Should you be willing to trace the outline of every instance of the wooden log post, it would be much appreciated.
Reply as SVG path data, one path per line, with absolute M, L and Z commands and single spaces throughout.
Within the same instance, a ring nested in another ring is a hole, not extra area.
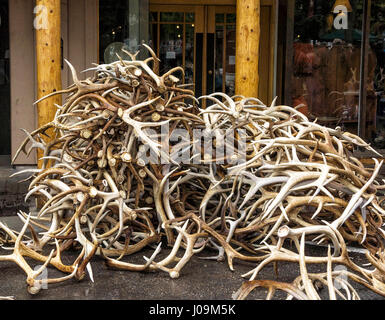
M 236 19 L 236 47 L 235 90 L 237 95 L 242 95 L 248 97 L 258 97 L 259 75 L 258 65 L 259 61 L 260 26 L 260 0 L 237 0 Z
M 34 27 L 36 31 L 36 48 L 37 70 L 37 97 L 38 99 L 53 92 L 61 90 L 61 29 L 60 10 L 61 0 L 36 0 Z M 62 100 L 60 95 L 56 95 L 41 102 L 37 105 L 38 125 L 39 127 L 53 120 L 57 108 L 54 104 L 61 105 Z M 47 130 L 48 138 L 44 138 L 46 142 L 53 138 L 53 131 Z M 38 151 L 38 159 L 42 157 L 42 152 Z M 41 167 L 42 161 L 38 160 L 38 167 Z

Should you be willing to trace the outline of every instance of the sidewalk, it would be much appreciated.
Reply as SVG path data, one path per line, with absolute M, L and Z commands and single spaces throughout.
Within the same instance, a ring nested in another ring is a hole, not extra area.
M 19 300 L 61 299 L 66 300 L 76 299 L 85 300 L 93 299 L 100 300 L 132 300 L 150 300 L 154 299 L 185 300 L 231 300 L 233 295 L 246 280 L 240 276 L 254 268 L 257 264 L 235 260 L 234 264 L 235 272 L 230 271 L 226 262 L 199 259 L 198 256 L 193 256 L 191 260 L 182 271 L 179 279 L 171 279 L 165 272 L 132 272 L 108 269 L 100 257 L 94 257 L 91 263 L 94 276 L 94 282 L 87 276 L 80 282 L 72 279 L 63 283 L 49 285 L 48 290 L 43 290 L 36 296 L 29 295 L 26 289 L 25 275 L 16 264 L 9 262 L 0 262 L 0 296 L 13 296 Z M 29 182 L 17 183 L 29 175 L 25 174 L 11 178 L 9 176 L 16 172 L 30 167 L 20 167 L 16 169 L 8 167 L 0 167 L 0 220 L 13 229 L 19 230 L 23 227 L 19 219 L 16 215 L 17 210 L 31 211 L 33 200 L 26 204 L 24 198 Z M 299 275 L 299 269 L 297 264 L 285 263 L 279 263 L 279 278 L 275 277 L 271 263 L 259 273 L 258 279 L 267 279 L 290 282 Z M 385 298 L 374 293 L 362 286 L 353 284 L 361 298 L 367 300 L 384 300 Z M 153 253 L 153 249 L 148 248 L 128 257 L 123 260 L 135 263 L 144 263 L 143 255 L 149 257 Z M 63 263 L 70 264 L 77 258 L 77 252 L 66 251 L 63 255 Z M 251 293 L 249 299 L 264 299 L 266 293 L 262 290 Z M 310 255 L 321 255 L 325 248 L 310 246 Z M 49 278 L 62 277 L 62 273 L 53 268 L 49 268 Z M 354 259 L 362 264 L 367 261 L 362 253 L 353 253 Z M 319 265 L 308 265 L 308 272 L 325 272 Z M 165 256 L 170 252 L 170 248 L 164 247 L 157 260 Z M 206 250 L 198 255 L 202 257 L 215 255 L 217 253 Z M 323 288 L 319 293 L 327 296 L 327 289 Z M 9 254 L 9 251 L 0 250 L 0 255 Z M 274 298 L 285 299 L 284 295 Z M 381 170 L 384 177 L 385 166 Z M 362 158 L 370 158 L 363 154 Z
M 197 258 L 216 255 L 217 253 L 210 250 L 206 250 L 191 259 L 183 269 L 178 279 L 172 279 L 164 272 L 134 272 L 108 269 L 101 257 L 96 256 L 90 261 L 93 270 L 94 282 L 91 281 L 88 275 L 81 281 L 71 279 L 62 283 L 49 285 L 47 289 L 34 296 L 30 295 L 26 289 L 26 276 L 16 264 L 9 262 L 0 262 L 0 296 L 13 296 L 19 300 L 49 300 L 53 299 L 66 300 L 193 300 L 232 300 L 233 295 L 247 279 L 242 278 L 241 275 L 256 267 L 256 263 L 234 260 L 234 272 L 230 271 L 226 261 L 204 260 Z M 278 266 L 279 275 L 276 279 L 272 263 L 262 269 L 257 278 L 291 282 L 300 274 L 298 264 L 280 262 Z M 374 293 L 362 286 L 352 283 L 362 300 L 384 300 L 385 298 Z M 153 252 L 149 247 L 122 260 L 129 262 L 141 264 L 145 262 L 143 256 L 150 257 Z M 19 217 L 6 217 L 0 219 L 10 227 L 20 230 L 22 226 Z M 78 252 L 66 251 L 62 256 L 64 264 L 70 264 L 76 259 Z M 263 299 L 266 297 L 266 291 L 258 289 L 249 294 L 249 300 Z M 322 255 L 326 249 L 321 247 L 309 246 L 309 255 Z M 364 255 L 360 253 L 352 253 L 353 260 L 361 265 L 366 262 Z M 54 268 L 49 267 L 47 276 L 51 278 L 65 276 Z M 308 272 L 324 272 L 322 266 L 307 264 Z M 160 260 L 168 254 L 171 249 L 164 246 L 156 260 Z M 319 294 L 324 297 L 328 296 L 327 288 L 321 288 Z M 280 300 L 285 299 L 285 295 L 276 293 L 275 299 Z M 0 249 L 0 255 L 7 253 Z
M 24 199 L 28 189 L 29 181 L 19 182 L 20 181 L 27 178 L 30 174 L 22 174 L 14 177 L 10 177 L 11 175 L 24 169 L 33 168 L 32 166 L 22 166 L 16 168 L 16 169 L 9 166 L 0 166 L 0 217 L 11 215 L 15 215 L 18 210 L 28 210 L 29 206 L 31 206 L 33 202 L 33 199 L 25 203 Z

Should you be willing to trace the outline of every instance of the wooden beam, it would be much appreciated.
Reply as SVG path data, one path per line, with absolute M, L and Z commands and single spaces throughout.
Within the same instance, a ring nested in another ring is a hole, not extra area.
M 258 97 L 259 75 L 258 69 L 260 34 L 260 0 L 237 0 L 236 19 L 236 57 L 235 88 L 236 94 L 238 94 L 250 97 Z
M 61 90 L 61 24 L 60 13 L 61 0 L 36 0 L 36 8 L 35 12 L 36 16 L 35 20 L 36 38 L 37 81 L 37 97 L 38 99 L 53 92 Z M 55 113 L 57 109 L 55 104 L 61 105 L 61 96 L 57 95 L 41 102 L 37 105 L 38 126 L 41 126 L 53 120 Z M 47 131 L 51 139 L 53 136 L 53 131 Z M 38 160 L 42 153 L 38 152 Z M 39 168 L 42 161 L 38 161 Z

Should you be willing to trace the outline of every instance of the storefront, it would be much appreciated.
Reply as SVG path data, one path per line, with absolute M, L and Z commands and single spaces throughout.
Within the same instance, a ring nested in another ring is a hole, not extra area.
M 124 47 L 128 50 L 134 52 L 139 49 L 139 43 L 144 42 L 149 43 L 154 49 L 162 61 L 161 72 L 176 66 L 183 66 L 185 70 L 185 83 L 194 83 L 197 96 L 211 93 L 215 91 L 223 91 L 230 95 L 234 95 L 235 79 L 236 1 L 172 1 L 152 0 L 147 6 L 146 1 L 117 1 L 113 3 L 107 0 L 99 0 L 100 33 L 99 62 L 110 62 L 116 59 L 115 52 Z M 274 93 L 274 64 L 275 32 L 275 1 L 262 0 L 261 5 L 261 33 L 259 66 L 260 80 L 259 97 L 267 103 L 272 100 Z
M 297 106 L 311 118 L 317 118 L 320 123 L 353 131 L 373 142 L 378 149 L 385 147 L 385 93 L 385 5 L 381 1 L 359 0 L 298 0 L 294 1 L 262 0 L 260 10 L 259 84 L 258 97 L 268 105 L 276 95 L 279 103 Z M 122 47 L 135 52 L 143 42 L 150 44 L 159 56 L 164 70 L 181 64 L 185 69 L 184 84 L 193 84 L 197 96 L 218 91 L 234 94 L 235 80 L 236 0 L 208 1 L 116 0 L 61 0 L 62 58 L 67 58 L 79 71 L 90 67 L 95 62 L 110 62 L 116 59 L 116 54 Z M 32 130 L 36 127 L 36 108 L 32 104 L 36 97 L 36 81 L 34 23 L 45 13 L 35 9 L 33 0 L 0 0 L 1 19 L 0 32 L 0 93 L 4 111 L 1 120 L 1 154 L 6 156 L 14 153 L 25 135 L 20 129 Z M 71 83 L 68 67 L 62 62 L 62 82 L 64 87 Z M 35 159 L 19 157 L 17 164 L 35 164 Z

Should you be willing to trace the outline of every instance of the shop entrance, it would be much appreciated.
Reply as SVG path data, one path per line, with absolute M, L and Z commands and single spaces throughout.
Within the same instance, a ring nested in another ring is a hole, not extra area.
M 8 11 L 8 0 L 0 0 L 0 108 L 1 112 L 0 123 L 0 165 L 8 165 L 10 161 L 11 148 L 10 139 L 10 87 L 9 58 L 10 54 L 9 49 L 9 34 Z
M 196 96 L 207 94 L 217 91 L 224 92 L 231 96 L 234 95 L 235 89 L 236 14 L 236 6 L 174 5 L 150 4 L 149 33 L 149 42 L 161 59 L 161 73 L 176 66 L 183 66 L 185 70 L 184 84 L 195 84 L 194 88 Z M 270 103 L 273 97 L 273 91 L 274 39 L 274 12 L 272 4 L 261 4 L 261 39 L 259 69 L 260 77 L 259 98 L 266 103 Z

